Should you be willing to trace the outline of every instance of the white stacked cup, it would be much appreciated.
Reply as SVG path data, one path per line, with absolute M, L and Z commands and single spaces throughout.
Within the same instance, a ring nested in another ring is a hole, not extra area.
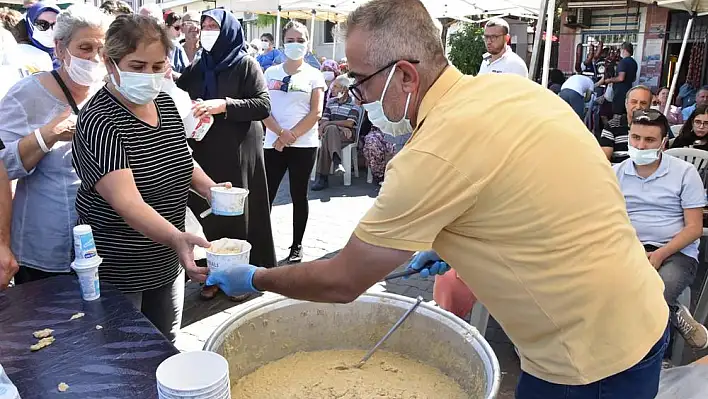
M 225 358 L 215 352 L 201 351 L 194 351 L 177 354 L 163 361 L 156 370 L 157 389 L 159 399 L 231 399 L 228 363 Z
M 76 273 L 80 283 L 82 298 L 87 301 L 97 300 L 100 296 L 99 274 L 98 270 L 101 263 L 102 259 L 98 256 L 91 228 L 89 225 L 79 225 L 74 227 L 73 231 L 74 241 L 75 259 L 70 266 Z

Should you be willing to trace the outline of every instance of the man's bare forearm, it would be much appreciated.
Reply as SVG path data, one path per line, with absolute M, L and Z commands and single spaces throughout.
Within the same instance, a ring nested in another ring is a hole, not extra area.
M 254 287 L 259 290 L 273 292 L 292 298 L 316 302 L 335 303 L 346 303 L 352 301 L 365 291 L 367 287 L 362 290 L 351 285 L 343 276 L 339 276 L 331 265 L 332 259 L 326 259 L 294 265 L 267 269 L 259 269 L 255 274 L 253 280 Z

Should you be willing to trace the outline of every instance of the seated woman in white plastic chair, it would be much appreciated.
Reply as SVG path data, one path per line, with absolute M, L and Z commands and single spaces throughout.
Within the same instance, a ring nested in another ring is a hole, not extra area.
M 343 175 L 346 171 L 342 163 L 341 150 L 356 141 L 356 134 L 362 109 L 349 94 L 349 85 L 353 82 L 345 75 L 340 75 L 335 80 L 331 89 L 333 97 L 327 101 L 319 126 L 320 145 L 317 156 L 316 168 L 317 178 L 310 190 L 319 191 L 329 187 L 328 177 L 331 166 L 337 175 Z

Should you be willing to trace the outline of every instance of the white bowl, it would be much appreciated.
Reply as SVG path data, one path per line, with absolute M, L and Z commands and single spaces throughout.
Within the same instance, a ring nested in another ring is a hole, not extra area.
M 239 216 L 244 214 L 245 201 L 249 193 L 249 190 L 242 188 L 234 187 L 228 188 L 219 186 L 219 187 L 211 187 L 211 206 L 213 214 L 221 216 Z
M 245 264 L 249 264 L 250 260 L 250 254 L 252 247 L 250 243 L 244 240 L 224 238 L 212 242 L 212 246 L 205 250 L 208 268 L 212 271 L 222 268 L 227 268 L 236 265 Z
M 179 398 L 189 395 L 201 394 L 205 392 L 209 392 L 219 386 L 228 385 L 229 372 L 228 363 L 221 355 L 206 351 L 194 351 L 177 354 L 163 361 L 156 370 L 156 376 L 158 388 L 162 393 Z

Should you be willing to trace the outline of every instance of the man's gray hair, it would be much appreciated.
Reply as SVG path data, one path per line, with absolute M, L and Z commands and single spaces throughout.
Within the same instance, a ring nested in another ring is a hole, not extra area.
M 653 95 L 653 91 L 648 86 L 642 85 L 637 85 L 629 89 L 626 95 L 626 102 L 628 102 L 631 93 L 636 90 L 643 90 L 647 92 L 651 95 Z
M 510 27 L 507 21 L 501 18 L 492 18 L 485 24 L 485 28 L 492 27 L 502 27 L 505 35 L 508 35 L 510 31 Z
M 358 30 L 367 33 L 369 38 L 365 45 L 365 52 L 367 59 L 363 60 L 366 64 L 379 68 L 398 60 L 415 60 L 420 61 L 420 67 L 428 68 L 446 64 L 440 32 L 429 12 L 419 0 L 372 0 L 359 7 L 348 16 L 346 23 L 342 24 L 340 33 L 346 38 L 353 32 Z
M 78 3 L 70 6 L 58 14 L 55 26 L 55 40 L 67 47 L 73 38 L 74 34 L 80 29 L 85 28 L 94 28 L 105 32 L 110 24 L 111 18 L 95 6 Z
M 154 3 L 150 3 L 142 6 L 139 10 L 138 14 L 155 18 L 160 24 L 164 24 L 163 10 L 158 4 Z

